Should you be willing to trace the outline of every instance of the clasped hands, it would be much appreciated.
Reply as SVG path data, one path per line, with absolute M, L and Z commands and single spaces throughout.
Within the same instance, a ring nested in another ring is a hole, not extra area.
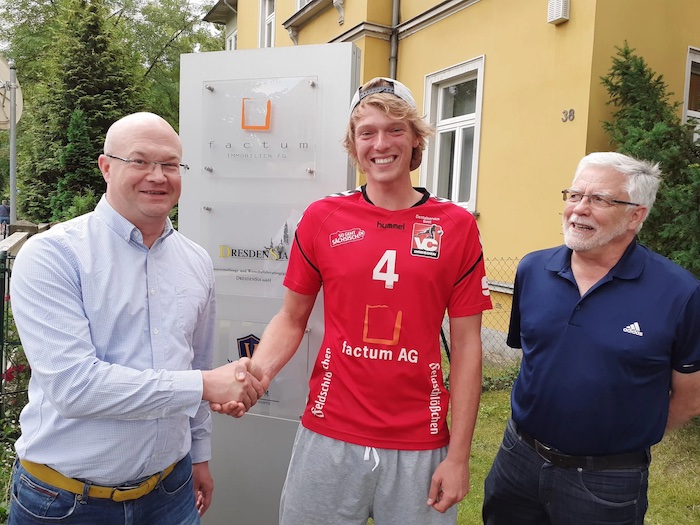
M 269 385 L 270 380 L 264 375 L 263 371 L 248 358 L 242 358 L 238 361 L 233 362 L 211 370 L 202 371 L 203 383 L 203 399 L 209 401 L 211 410 L 220 413 L 230 415 L 237 418 L 242 416 L 263 396 Z

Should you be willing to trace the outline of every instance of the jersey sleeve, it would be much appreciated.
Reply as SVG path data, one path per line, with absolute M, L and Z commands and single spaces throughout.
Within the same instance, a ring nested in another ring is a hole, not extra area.
M 486 310 L 490 310 L 492 307 L 486 274 L 482 247 L 476 223 L 470 215 L 462 228 L 465 232 L 461 257 L 458 262 L 459 266 L 458 277 L 448 304 L 448 313 L 450 317 L 464 317 L 478 314 Z
M 295 292 L 305 295 L 316 295 L 320 289 L 322 282 L 321 274 L 317 260 L 316 243 L 320 228 L 320 222 L 316 219 L 313 204 L 306 209 L 299 222 L 295 233 L 288 266 L 283 283 L 285 287 Z

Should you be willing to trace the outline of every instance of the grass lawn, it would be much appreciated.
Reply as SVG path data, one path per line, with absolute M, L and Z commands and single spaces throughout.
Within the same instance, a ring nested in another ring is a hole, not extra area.
M 651 450 L 653 458 L 650 472 L 649 507 L 645 521 L 645 525 L 700 525 L 700 419 L 696 418 L 685 428 L 668 436 Z M 500 444 L 505 424 L 510 414 L 509 390 L 483 392 L 472 450 L 471 465 L 471 491 L 459 505 L 458 518 L 458 525 L 473 525 L 481 523 L 481 506 L 483 499 L 483 483 Z

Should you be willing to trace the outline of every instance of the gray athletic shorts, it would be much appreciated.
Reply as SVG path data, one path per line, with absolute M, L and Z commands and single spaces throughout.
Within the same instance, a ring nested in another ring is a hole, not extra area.
M 355 445 L 329 438 L 299 426 L 295 439 L 294 446 L 280 505 L 280 525 L 366 525 L 368 517 L 372 517 L 376 525 L 456 525 L 457 505 L 452 506 L 444 515 L 426 504 L 432 475 L 447 453 L 447 448 L 420 451 L 383 449 Z

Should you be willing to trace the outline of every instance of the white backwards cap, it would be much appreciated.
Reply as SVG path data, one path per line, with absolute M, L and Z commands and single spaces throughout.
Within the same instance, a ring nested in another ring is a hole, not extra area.
M 383 77 L 377 77 L 389 83 L 391 85 L 381 85 L 369 88 L 363 91 L 361 85 L 354 95 L 350 107 L 350 114 L 355 109 L 362 99 L 370 95 L 378 93 L 387 93 L 392 94 L 404 101 L 414 108 L 417 109 L 416 103 L 410 91 L 405 85 L 394 79 Z

